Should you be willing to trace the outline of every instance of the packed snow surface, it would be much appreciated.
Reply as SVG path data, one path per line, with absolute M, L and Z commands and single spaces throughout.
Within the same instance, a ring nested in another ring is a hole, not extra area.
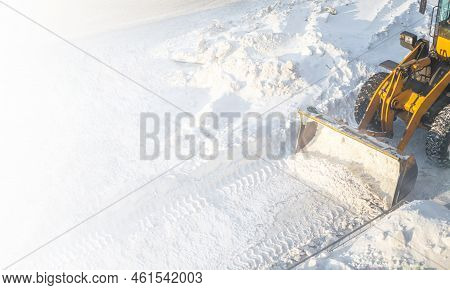
M 448 269 L 448 262 L 450 258 L 450 250 L 449 227 L 450 213 L 448 209 L 432 201 L 415 201 L 410 204 L 404 206 L 381 220 L 350 244 L 342 247 L 328 255 L 324 254 L 303 264 L 300 268 L 305 269 L 394 269 Z
M 243 141 L 238 138 L 228 145 L 226 125 L 221 123 L 214 133 L 220 142 L 221 153 L 214 161 L 203 160 L 197 156 L 185 162 L 176 159 L 140 160 L 140 116 L 141 112 L 176 113 L 181 109 L 191 113 L 198 119 L 205 112 L 280 112 L 287 116 L 301 108 L 312 105 L 331 116 L 354 124 L 352 109 L 359 86 L 373 73 L 380 70 L 376 65 L 387 58 L 398 61 L 408 52 L 398 44 L 398 34 L 406 29 L 424 37 L 428 32 L 429 17 L 419 15 L 417 1 L 390 0 L 270 1 L 187 1 L 185 6 L 172 10 L 180 0 L 154 2 L 157 13 L 138 9 L 133 20 L 117 16 L 115 21 L 93 12 L 99 33 L 75 37 L 33 9 L 27 10 L 22 1 L 5 1 L 67 39 L 73 46 L 0 4 L 1 33 L 6 40 L 0 46 L 0 127 L 2 134 L 0 196 L 0 266 L 21 269 L 37 268 L 96 269 L 167 268 L 190 269 L 269 269 L 290 268 L 381 213 L 382 207 L 375 189 L 367 185 L 362 175 L 341 165 L 294 155 L 288 149 L 280 160 L 244 159 L 241 152 Z M 308 260 L 301 268 L 448 268 L 449 230 L 450 170 L 433 168 L 424 158 L 424 132 L 418 131 L 406 152 L 415 155 L 420 169 L 417 184 L 408 200 L 426 200 L 412 203 L 383 218 L 354 242 L 330 254 Z M 264 142 L 272 142 L 285 132 L 274 131 Z M 251 144 L 257 142 L 256 127 L 250 127 Z M 229 146 L 236 149 L 232 161 L 225 157 Z M 185 128 L 183 132 L 202 137 L 196 128 Z M 21 258 L 45 243 L 46 245 L 25 258 Z M 241 132 L 238 119 L 233 129 Z M 170 135 L 162 143 L 171 141 Z

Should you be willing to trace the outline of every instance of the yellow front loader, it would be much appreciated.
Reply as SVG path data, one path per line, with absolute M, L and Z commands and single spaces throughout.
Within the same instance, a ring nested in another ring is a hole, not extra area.
M 439 0 L 438 6 L 433 7 L 430 28 L 431 42 L 408 32 L 400 33 L 400 44 L 411 52 L 399 63 L 389 60 L 380 64 L 391 73 L 382 72 L 375 74 L 364 83 L 356 100 L 354 111 L 355 120 L 359 124 L 359 128 L 352 128 L 319 114 L 313 109 L 307 112 L 300 111 L 302 123 L 299 135 L 297 149 L 300 153 L 349 165 L 349 167 L 364 173 L 377 185 L 379 195 L 384 201 L 387 207 L 391 207 L 400 201 L 413 189 L 417 176 L 417 165 L 413 156 L 403 154 L 416 129 L 420 127 L 429 130 L 425 142 L 426 154 L 429 160 L 439 167 L 448 167 L 450 163 L 449 155 L 450 125 L 449 58 L 450 50 L 450 0 Z M 392 138 L 394 134 L 394 122 L 397 118 L 405 122 L 406 128 L 397 146 L 391 146 L 381 141 L 380 138 Z M 425 14 L 427 0 L 421 0 L 420 5 L 420 13 Z

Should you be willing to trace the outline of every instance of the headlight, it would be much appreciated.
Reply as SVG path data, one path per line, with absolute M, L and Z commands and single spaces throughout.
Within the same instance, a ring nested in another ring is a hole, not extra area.
M 401 33 L 400 38 L 400 44 L 404 47 L 410 50 L 413 50 L 416 44 L 417 40 L 417 36 L 414 34 L 405 31 Z
M 413 38 L 410 36 L 405 36 L 404 41 L 409 44 L 412 45 L 413 45 Z

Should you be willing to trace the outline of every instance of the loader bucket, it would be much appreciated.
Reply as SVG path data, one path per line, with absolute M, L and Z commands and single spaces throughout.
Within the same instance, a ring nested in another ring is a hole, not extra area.
M 390 208 L 403 199 L 414 187 L 418 171 L 417 165 L 414 157 L 399 154 L 395 148 L 374 138 L 361 133 L 357 130 L 319 114 L 300 111 L 301 125 L 297 143 L 297 152 L 301 154 L 306 154 L 316 158 L 325 158 L 330 160 L 330 162 L 338 162 L 369 177 L 368 180 L 376 183 L 377 193 L 384 203 L 386 208 Z

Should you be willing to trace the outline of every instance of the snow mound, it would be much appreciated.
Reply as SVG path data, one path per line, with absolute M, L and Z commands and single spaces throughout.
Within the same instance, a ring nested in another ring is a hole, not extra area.
M 334 84 L 333 79 L 338 78 L 340 86 L 351 85 L 356 74 L 365 72 L 362 63 L 349 64 L 347 52 L 335 46 L 329 41 L 324 41 L 321 30 L 331 14 L 324 12 L 313 3 L 302 1 L 292 2 L 278 2 L 252 13 L 247 14 L 235 21 L 216 21 L 207 28 L 190 33 L 184 37 L 172 40 L 167 43 L 168 55 L 175 62 L 194 65 L 171 73 L 168 77 L 172 85 L 190 86 L 209 90 L 214 99 L 227 98 L 231 94 L 237 95 L 254 109 L 262 108 L 299 93 L 308 90 L 312 100 L 317 99 L 320 93 L 314 82 L 331 69 L 337 67 L 328 79 Z M 214 109 L 214 106 L 206 105 L 205 109 Z M 335 94 L 342 96 L 336 89 Z
M 351 122 L 351 108 L 348 107 L 361 83 L 373 72 L 374 68 L 359 58 L 389 36 L 399 34 L 398 26 L 410 25 L 413 20 L 411 11 L 417 10 L 417 4 L 413 1 L 385 1 L 357 2 L 345 1 L 278 1 L 233 20 L 216 20 L 207 27 L 167 41 L 165 45 L 165 56 L 177 63 L 184 64 L 183 68 L 168 73 L 166 79 L 170 85 L 206 89 L 213 98 L 201 111 L 219 110 L 224 108 L 213 104 L 220 99 L 229 99 L 233 97 L 248 105 L 251 110 L 262 111 L 289 98 L 291 105 L 277 107 L 278 111 L 295 110 L 300 106 L 314 105 L 324 112 Z M 366 9 L 373 6 L 377 9 Z

